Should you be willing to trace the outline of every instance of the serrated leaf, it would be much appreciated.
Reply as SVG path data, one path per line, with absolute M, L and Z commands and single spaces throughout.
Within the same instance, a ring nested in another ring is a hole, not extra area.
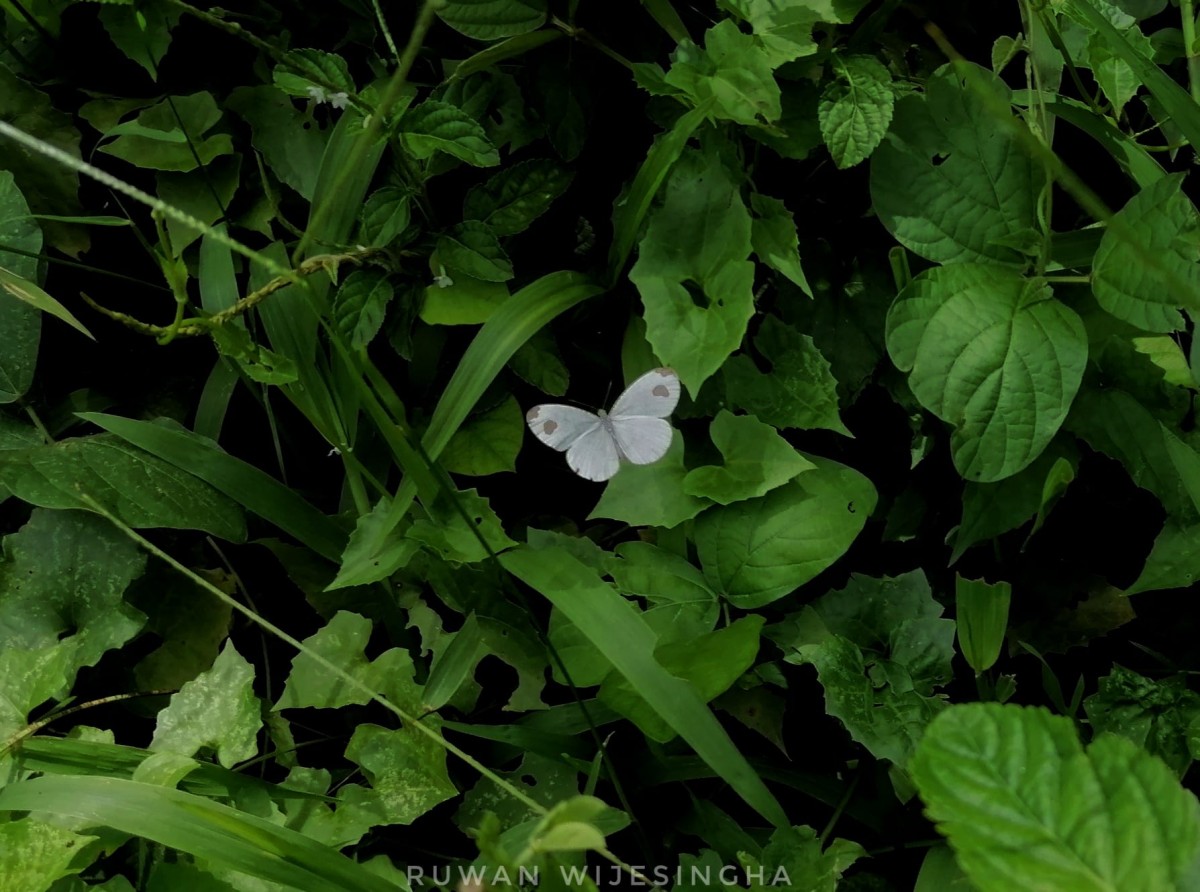
M 536 30 L 546 21 L 546 0 L 448 0 L 436 11 L 441 20 L 459 32 L 479 40 L 496 40 Z
M 703 49 L 688 40 L 681 42 L 672 55 L 672 64 L 665 76 L 665 82 L 687 94 L 697 106 L 710 102 L 715 117 L 746 125 L 777 121 L 782 114 L 780 90 L 774 78 L 769 58 L 764 54 L 755 38 L 742 32 L 732 20 L 723 20 L 706 31 Z
M 480 541 L 480 536 L 492 552 L 500 552 L 516 544 L 505 533 L 501 522 L 485 497 L 480 496 L 475 489 L 441 494 L 429 510 L 429 516 L 415 520 L 407 533 L 408 538 L 422 543 L 444 559 L 458 563 L 475 563 L 487 559 L 488 552 Z M 447 501 L 452 498 L 456 501 L 463 514 Z
M 859 859 L 867 856 L 867 852 L 861 845 L 845 839 L 836 839 L 827 844 L 811 826 L 776 829 L 762 851 L 761 859 L 739 851 L 739 859 L 745 869 L 751 892 L 765 892 L 786 885 L 792 889 L 808 892 L 834 892 L 839 888 L 843 874 Z M 678 884 L 673 892 L 680 892 Z
M 340 285 L 334 298 L 332 311 L 336 327 L 354 349 L 365 349 L 378 333 L 384 321 L 387 306 L 394 296 L 393 288 L 386 274 L 381 269 L 355 270 Z
M 456 432 L 440 456 L 440 464 L 448 471 L 469 476 L 482 476 L 515 470 L 515 463 L 524 438 L 524 415 L 515 398 L 510 395 L 496 407 L 468 419 Z
M 753 311 L 754 264 L 749 261 L 751 222 L 736 185 L 715 154 L 688 151 L 679 159 L 666 187 L 664 203 L 652 214 L 629 277 L 639 289 L 645 309 L 646 337 L 661 360 L 677 371 L 681 380 L 694 398 L 704 381 L 714 374 L 740 344 Z
M 1183 176 L 1178 174 L 1163 177 L 1140 191 L 1114 218 L 1120 229 L 1111 225 L 1106 229 L 1094 259 L 1091 279 L 1093 292 L 1099 304 L 1112 315 L 1147 331 L 1168 332 L 1183 328 L 1184 320 L 1179 308 L 1200 309 L 1200 219 L 1193 204 L 1182 192 Z M 1149 256 L 1163 272 L 1146 263 Z M 1173 287 L 1179 281 L 1187 290 Z
M 371 247 L 386 247 L 409 226 L 411 215 L 410 201 L 407 193 L 395 186 L 384 186 L 371 194 L 365 202 L 362 216 L 360 241 Z
M 849 548 L 876 506 L 876 490 L 869 480 L 854 470 L 827 459 L 805 456 L 816 466 L 789 483 L 758 498 L 711 508 L 697 519 L 694 532 L 697 552 L 705 575 L 713 589 L 740 609 L 751 609 L 780 599 L 831 565 Z
M 321 94 L 341 92 L 352 95 L 357 91 L 347 63 L 340 55 L 311 48 L 300 48 L 287 51 L 273 70 L 273 81 L 276 87 L 291 96 L 303 98 L 314 98 L 313 93 L 317 91 Z
M 802 268 L 798 248 L 798 237 L 793 215 L 780 200 L 756 193 L 751 193 L 751 206 L 755 215 L 752 222 L 751 238 L 753 250 L 758 259 L 782 274 L 801 289 L 809 297 L 814 296 Z
M 1042 164 L 1035 162 L 1000 123 L 992 120 L 989 105 L 951 64 L 939 68 L 927 82 L 924 94 L 909 94 L 896 104 L 894 120 L 883 143 L 874 152 L 871 162 L 871 194 L 875 212 L 901 244 L 923 257 L 936 262 L 990 261 L 1024 266 L 1025 256 L 998 241 L 1017 232 L 1038 229 L 1036 204 L 1045 176 Z M 979 67 L 972 79 L 993 93 L 997 105 L 1010 106 L 1010 91 L 995 75 Z
M 1087 358 L 1087 337 L 1077 313 L 1054 299 L 1050 287 L 994 265 L 959 263 L 925 271 L 900 293 L 888 314 L 887 347 L 897 367 L 908 373 L 911 390 L 923 406 L 955 428 L 950 446 L 956 468 L 967 480 L 993 482 L 1015 474 L 1035 460 L 1060 427 L 1079 388 Z
M 1181 788 L 1165 764 L 1122 738 L 1105 734 L 1083 750 L 1071 719 L 1052 715 L 1045 709 L 988 704 L 964 704 L 948 710 L 930 725 L 911 764 L 911 772 L 932 819 L 954 847 L 958 863 L 980 892 L 1006 892 L 1018 888 L 1143 891 L 1193 888 L 1200 847 L 1200 808 L 1192 794 Z
M 245 541 L 245 520 L 237 504 L 197 478 L 108 434 L 103 435 L 69 439 L 36 448 L 0 452 L 0 482 L 18 498 L 46 508 L 82 508 L 79 493 L 86 493 L 135 528 L 161 527 L 204 530 L 229 541 Z
M 400 138 L 406 149 L 419 159 L 428 159 L 440 151 L 478 167 L 497 166 L 500 161 L 498 151 L 488 138 L 483 126 L 471 116 L 455 106 L 445 102 L 429 99 L 405 113 L 399 123 Z
M 1181 777 L 1193 760 L 1191 726 L 1200 719 L 1200 695 L 1189 690 L 1186 675 L 1176 674 L 1157 681 L 1115 664 L 1111 672 L 1097 681 L 1097 692 L 1083 700 L 1084 711 L 1096 734 L 1107 732 L 1120 735 L 1164 761 Z
M 495 234 L 488 225 L 477 221 L 468 220 L 459 224 L 449 233 L 438 238 L 437 250 L 440 261 L 452 271 L 488 282 L 506 282 L 514 277 L 512 264 Z
M 504 169 L 484 183 L 471 189 L 464 200 L 463 218 L 484 222 L 499 236 L 512 235 L 523 231 L 536 219 L 548 210 L 553 201 L 566 191 L 572 180 L 573 173 L 555 162 L 545 159 L 531 159 Z
M 836 80 L 827 85 L 822 94 L 819 106 L 819 120 L 823 137 L 837 166 L 842 169 L 854 166 L 869 157 L 883 139 L 892 120 L 895 98 L 891 83 L 891 74 L 884 65 L 872 56 L 833 57 L 832 65 Z
M 710 436 L 724 458 L 723 465 L 698 467 L 690 472 L 684 480 L 684 490 L 687 494 L 709 499 L 723 505 L 744 499 L 760 496 L 790 481 L 800 473 L 814 467 L 771 427 L 752 416 L 735 416 L 727 410 L 721 410 L 711 424 Z
M 185 684 L 171 697 L 170 702 L 158 715 L 150 750 L 192 757 L 205 747 L 215 750 L 220 764 L 228 768 L 255 755 L 257 751 L 256 737 L 262 724 L 260 704 L 253 691 L 254 669 L 236 650 L 228 640 L 211 668 Z

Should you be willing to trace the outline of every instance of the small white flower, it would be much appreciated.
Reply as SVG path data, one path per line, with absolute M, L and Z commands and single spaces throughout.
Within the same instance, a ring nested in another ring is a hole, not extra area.
M 345 92 L 339 92 L 328 95 L 328 101 L 330 105 L 337 109 L 343 109 L 347 106 L 349 98 L 348 94 Z
M 439 288 L 446 288 L 454 285 L 454 281 L 450 276 L 446 274 L 446 270 L 444 266 L 439 266 L 440 271 L 438 275 L 434 276 L 433 281 Z
M 323 87 L 316 85 L 311 85 L 306 88 L 306 91 L 312 100 L 318 103 L 329 101 L 328 95 Z

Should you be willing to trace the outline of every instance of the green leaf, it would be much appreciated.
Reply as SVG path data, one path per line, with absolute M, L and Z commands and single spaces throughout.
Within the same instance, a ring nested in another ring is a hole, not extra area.
M 136 120 L 137 129 L 120 125 L 104 135 L 118 134 L 116 140 L 99 145 L 99 150 L 146 169 L 187 172 L 209 164 L 217 157 L 233 153 L 232 139 L 228 134 L 220 133 L 204 136 L 221 118 L 222 112 L 212 95 L 206 91 L 189 95 L 169 97 L 141 112 Z M 130 132 L 122 133 L 122 128 Z
M 432 325 L 475 325 L 487 322 L 492 316 L 510 297 L 509 288 L 502 282 L 490 282 L 463 275 L 447 281 L 446 277 L 425 289 L 419 317 L 424 323 Z
M 1165 176 L 1139 192 L 1113 219 L 1121 228 L 1107 228 L 1094 258 L 1091 282 L 1097 302 L 1111 314 L 1142 329 L 1158 332 L 1181 330 L 1185 322 L 1179 308 L 1200 309 L 1200 250 L 1196 242 L 1200 221 L 1193 204 L 1182 192 L 1183 174 Z M 1155 267 L 1147 264 L 1146 257 L 1155 258 Z M 1188 290 L 1182 291 L 1176 284 L 1181 281 Z
M 31 385 L 37 358 L 41 326 L 41 314 L 33 307 L 5 291 L 0 291 L 0 330 L 5 334 L 0 340 L 0 404 L 10 403 L 20 398 Z M 36 255 L 42 250 L 42 235 L 11 172 L 0 170 L 0 246 L 8 246 Z M 5 251 L 0 247 L 0 265 L 23 280 L 31 281 L 37 278 L 38 258 Z M 0 80 L 4 71 L 0 67 Z
M 959 705 L 945 712 L 928 728 L 910 768 L 931 817 L 954 847 L 958 863 L 980 892 L 1005 892 L 1017 888 L 1092 890 L 1182 890 L 1194 887 L 1196 861 L 1200 853 L 1200 816 L 1195 797 L 1180 786 L 1164 763 L 1120 737 L 1104 735 L 1083 750 L 1070 719 L 1051 715 L 1046 709 L 986 704 Z
M 1156 538 L 1151 552 L 1137 579 L 1125 590 L 1125 594 L 1132 595 L 1137 593 L 1191 587 L 1200 577 L 1200 551 L 1196 547 L 1200 531 L 1200 523 L 1193 522 L 1187 523 L 1169 519 Z
M 1151 754 L 1160 758 L 1181 778 L 1195 757 L 1190 728 L 1200 717 L 1200 695 L 1188 689 L 1187 678 L 1184 674 L 1169 676 L 1161 681 L 1156 681 L 1115 664 L 1110 674 L 1099 679 L 1097 692 L 1083 700 L 1085 712 L 1096 734 L 1108 732 L 1125 737 Z
M 895 578 L 877 579 L 854 574 L 845 589 L 827 594 L 811 605 L 800 617 L 797 634 L 780 643 L 794 651 L 787 661 L 814 664 L 825 693 L 826 712 L 842 721 L 853 738 L 877 756 L 904 768 L 930 720 L 947 705 L 934 689 L 951 681 L 955 623 L 941 616 L 943 608 L 932 597 L 928 583 L 920 570 Z
M 910 374 L 909 385 L 922 405 L 955 428 L 950 444 L 956 469 L 969 481 L 994 482 L 1021 471 L 1043 451 L 1064 420 L 1080 384 L 1087 357 L 1087 337 L 1077 313 L 1054 299 L 1049 287 L 1039 280 L 1027 280 L 993 265 L 961 263 L 925 271 L 900 293 L 887 316 L 887 347 L 897 367 Z
M 697 754 L 753 808 L 777 827 L 788 823 L 778 803 L 689 684 L 671 675 L 654 658 L 655 637 L 632 605 L 597 577 L 597 573 L 561 548 L 531 549 L 522 547 L 504 554 L 500 560 L 505 568 L 548 599 L 600 650 L 662 718 L 695 750 Z
M 834 10 L 835 6 L 848 7 L 856 4 L 806 0 L 800 3 L 776 4 L 769 0 L 719 0 L 718 4 L 752 26 L 755 40 L 768 65 L 773 68 L 802 57 L 814 54 L 818 47 L 812 36 L 813 26 L 819 22 L 843 23 L 851 21 Z
M 48 700 L 59 700 L 68 694 L 75 676 L 76 648 L 72 642 L 65 641 L 34 649 L 11 647 L 0 649 L 0 737 L 6 740 L 13 734 L 25 728 L 30 714 L 36 707 Z
M 85 865 L 80 863 L 72 867 L 72 863 L 96 837 L 79 835 L 71 830 L 28 817 L 0 824 L 0 876 L 4 876 L 5 888 L 14 892 L 41 892 L 48 889 L 60 879 L 78 873 Z
M 324 94 L 341 92 L 352 95 L 357 91 L 345 59 L 339 55 L 312 48 L 300 48 L 287 51 L 273 70 L 273 81 L 276 87 L 290 96 L 311 99 L 315 98 L 314 93 Z
M 848 549 L 875 508 L 877 494 L 871 482 L 855 470 L 823 458 L 805 456 L 816 466 L 787 484 L 758 498 L 712 508 L 700 516 L 695 525 L 696 550 L 706 577 L 713 589 L 739 608 L 752 609 L 782 598 L 829 566 Z
M 207 224 L 213 224 L 225 217 L 240 183 L 241 157 L 235 155 L 218 158 L 204 168 L 187 172 L 161 171 L 155 175 L 157 197 Z M 178 256 L 205 233 L 192 226 L 168 217 L 166 223 L 173 253 Z
M 681 42 L 672 55 L 672 64 L 664 81 L 687 94 L 697 106 L 711 101 L 711 114 L 718 118 L 746 125 L 777 121 L 782 113 L 779 87 L 774 78 L 769 58 L 762 52 L 755 38 L 742 33 L 733 21 L 725 19 L 706 31 L 704 49 L 689 41 Z
M 654 658 L 669 674 L 689 682 L 704 703 L 710 702 L 731 687 L 753 664 L 758 653 L 760 634 L 764 620 L 759 616 L 747 616 L 718 631 L 708 632 L 689 639 L 665 644 L 656 649 Z M 602 701 L 635 723 L 652 740 L 665 744 L 676 736 L 675 731 L 636 690 L 630 682 L 617 672 L 606 677 L 598 695 Z
M 464 219 L 484 222 L 499 236 L 511 235 L 524 231 L 535 220 L 547 211 L 552 203 L 567 189 L 573 179 L 573 173 L 555 162 L 547 159 L 531 159 L 504 169 L 482 184 L 471 189 L 464 200 Z
M 133 671 L 133 676 L 140 690 L 176 689 L 205 670 L 211 667 L 229 633 L 233 608 L 202 590 L 191 580 L 169 571 L 161 565 L 158 571 L 152 565 L 147 582 L 136 587 L 133 596 L 135 605 L 144 608 L 148 616 L 145 631 L 153 634 L 161 644 L 139 661 Z
M 238 87 L 228 97 L 225 104 L 249 123 L 251 130 L 251 144 L 262 156 L 268 168 L 283 182 L 309 201 L 313 199 L 322 158 L 329 134 L 312 125 L 281 92 L 270 86 Z
M 393 186 L 384 186 L 371 194 L 365 202 L 362 216 L 360 241 L 371 247 L 386 247 L 410 225 L 411 211 L 409 196 L 405 191 Z
M 515 398 L 510 396 L 495 407 L 468 419 L 448 443 L 440 459 L 441 466 L 450 472 L 471 476 L 482 476 L 515 470 L 515 463 L 524 438 L 524 415 Z
M 892 119 L 895 102 L 890 71 L 873 56 L 856 56 L 842 57 L 834 55 L 831 61 L 836 79 L 827 85 L 822 94 L 819 106 L 819 119 L 822 135 L 837 166 L 842 169 L 854 166 L 869 157 L 884 138 Z
M 650 465 L 637 465 L 627 464 L 607 483 L 599 501 L 590 513 L 589 518 L 609 518 L 622 521 L 633 526 L 657 526 L 670 529 L 694 517 L 709 505 L 710 501 L 689 494 L 684 487 L 684 481 L 688 474 L 683 462 L 684 449 L 681 436 L 675 435 L 665 457 Z
M 113 435 L 74 438 L 35 448 L 0 452 L 0 482 L 20 499 L 45 508 L 86 508 L 79 495 L 87 494 L 134 528 L 160 527 L 203 530 L 229 541 L 244 541 L 246 534 L 244 517 L 236 504 L 196 477 L 121 441 Z
M 124 645 L 142 629 L 146 616 L 122 599 L 127 588 L 144 570 L 146 560 L 135 544 L 104 519 L 84 512 L 35 509 L 22 529 L 4 538 L 4 560 L 0 565 L 0 650 L 35 651 L 62 642 L 71 644 L 67 661 L 71 672 L 81 667 L 96 665 L 105 652 Z
M 929 77 L 924 94 L 911 94 L 898 101 L 892 126 L 871 159 L 871 192 L 873 205 L 881 221 L 905 247 L 935 262 L 987 261 L 1023 265 L 1026 259 L 1020 252 L 1003 244 L 1004 238 L 1038 228 L 1037 199 L 1045 178 L 1042 164 L 1035 162 L 1001 123 L 991 119 L 989 104 L 948 64 Z M 972 79 L 994 93 L 996 104 L 1010 105 L 1010 91 L 997 76 L 979 67 Z
M 347 806 L 368 811 L 374 819 L 371 823 L 390 824 L 410 824 L 437 805 L 457 795 L 458 791 L 447 774 L 445 748 L 436 740 L 411 728 L 393 730 L 370 724 L 361 724 L 356 729 L 346 749 L 346 758 L 359 766 L 371 785 L 371 789 L 352 788 L 343 799 Z M 440 719 L 431 715 L 422 719 L 423 723 L 436 729 L 440 726 Z
M 689 152 L 680 159 L 669 181 L 663 205 L 652 214 L 635 264 L 628 274 L 643 298 L 648 340 L 663 363 L 674 368 L 692 396 L 740 344 L 754 310 L 753 295 L 754 264 L 749 261 L 751 222 L 736 184 L 714 153 Z
M 536 30 L 546 21 L 546 0 L 448 0 L 436 12 L 441 20 L 459 32 L 479 40 L 496 40 Z
M 427 546 L 446 560 L 461 563 L 476 563 L 487 559 L 488 555 L 477 535 L 481 536 L 492 552 L 499 552 L 516 544 L 505 533 L 501 522 L 486 499 L 473 489 L 443 494 L 428 508 L 428 517 L 417 518 L 408 531 L 407 536 Z M 449 503 L 450 498 L 456 501 L 464 516 Z
M 738 852 L 747 877 L 751 877 L 750 892 L 765 892 L 783 887 L 810 892 L 835 892 L 839 888 L 843 873 L 868 852 L 860 845 L 845 839 L 836 839 L 828 844 L 809 826 L 776 829 L 762 851 L 761 860 L 745 852 Z
M 1120 54 L 1114 51 L 1107 38 L 1094 32 L 1089 39 L 1087 47 L 1087 64 L 1113 110 L 1113 117 L 1120 117 L 1127 103 L 1139 92 L 1143 82 Z M 1122 29 L 1120 34 L 1134 51 L 1149 59 L 1154 57 L 1154 50 L 1150 41 L 1136 24 L 1132 23 L 1129 27 Z
M 606 568 L 618 590 L 627 595 L 645 599 L 647 606 L 641 617 L 655 633 L 658 645 L 695 640 L 715 629 L 720 609 L 717 596 L 710 587 L 701 570 L 682 557 L 645 542 L 631 541 L 622 543 L 615 549 L 619 560 L 610 560 Z
M 211 668 L 185 684 L 171 697 L 168 705 L 158 714 L 154 735 L 149 748 L 154 751 L 174 753 L 189 757 L 196 755 L 203 748 L 213 748 L 221 765 L 229 768 L 254 756 L 258 752 L 256 737 L 262 725 L 260 704 L 253 691 L 254 669 L 236 650 L 228 640 Z
M 763 495 L 795 478 L 801 472 L 814 467 L 771 427 L 752 416 L 736 416 L 726 410 L 722 410 L 712 422 L 710 433 L 713 441 L 724 457 L 724 465 L 699 467 L 688 473 L 683 485 L 687 494 L 711 500 L 723 505 Z
M 179 21 L 182 11 L 168 3 L 151 1 L 140 3 L 140 8 L 135 9 L 132 5 L 106 5 L 99 13 L 100 20 L 116 46 L 130 59 L 142 67 L 157 82 L 159 64 L 165 55 L 171 43 L 171 31 Z
M 552 396 L 562 397 L 566 394 L 569 383 L 569 372 L 560 355 L 553 337 L 547 333 L 542 332 L 532 338 L 515 353 L 509 362 L 509 367 L 515 374 L 538 390 Z
M 1168 335 L 1147 337 L 1136 337 L 1131 340 L 1136 351 L 1145 355 L 1163 372 L 1163 378 L 1168 384 L 1193 390 L 1200 389 L 1181 346 L 1175 339 Z
M 727 362 L 724 370 L 729 402 L 777 428 L 826 429 L 849 435 L 838 414 L 837 383 L 832 376 L 829 363 L 816 347 L 811 337 L 783 323 L 773 316 L 765 316 L 754 341 L 756 348 L 771 366 L 768 374 L 761 373 L 748 355 L 735 356 Z
M 352 271 L 341 284 L 334 299 L 332 311 L 335 325 L 353 349 L 365 349 L 378 333 L 383 323 L 387 307 L 395 294 L 387 275 L 381 270 L 369 269 Z
M 977 675 L 989 669 L 997 660 L 1007 632 L 1009 608 L 1011 597 L 1011 584 L 1002 581 L 995 584 L 989 584 L 982 580 L 970 580 L 956 575 L 956 617 L 959 645 L 965 659 Z
M 498 151 L 488 138 L 482 125 L 464 111 L 446 102 L 429 99 L 405 113 L 398 124 L 402 145 L 418 159 L 427 159 L 440 151 L 478 167 L 496 166 L 500 162 Z
M 438 258 L 452 271 L 488 282 L 504 282 L 513 278 L 514 273 L 512 264 L 495 234 L 487 224 L 476 221 L 468 220 L 457 225 L 447 234 L 440 237 L 437 243 Z
M 364 654 L 372 631 L 371 621 L 353 612 L 338 611 L 324 627 L 302 642 L 308 649 L 334 663 L 354 678 L 376 691 L 382 693 L 403 709 L 416 712 L 420 707 L 422 695 L 415 682 L 412 658 L 404 648 L 390 648 L 371 662 Z M 326 668 L 304 652 L 295 656 L 282 694 L 274 709 L 305 708 L 331 709 L 351 705 L 365 705 L 370 698 L 360 689 L 348 686 L 343 679 L 331 675 Z
M 793 216 L 782 201 L 755 192 L 751 194 L 751 205 L 754 215 L 752 222 L 751 238 L 753 250 L 759 260 L 782 274 L 810 297 L 814 296 L 802 269 L 798 248 L 798 236 Z

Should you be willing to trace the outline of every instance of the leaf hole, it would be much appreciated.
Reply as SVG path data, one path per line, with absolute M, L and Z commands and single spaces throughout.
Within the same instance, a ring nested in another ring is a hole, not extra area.
M 689 280 L 683 282 L 683 286 L 686 290 L 694 305 L 702 309 L 708 309 L 711 303 L 708 297 L 700 286 Z

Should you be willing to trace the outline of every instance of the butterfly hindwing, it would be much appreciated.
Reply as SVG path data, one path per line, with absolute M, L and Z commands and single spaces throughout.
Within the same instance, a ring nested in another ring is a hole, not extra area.
M 547 445 L 559 451 L 566 451 L 582 437 L 594 430 L 601 429 L 601 422 L 599 417 L 593 413 L 575 407 L 558 404 L 544 404 L 532 408 L 526 415 L 527 424 L 536 437 Z
M 665 455 L 672 441 L 673 429 L 667 421 L 661 418 L 641 416 L 614 417 L 610 420 L 613 435 L 622 454 L 633 464 L 642 465 L 657 461 Z
M 639 417 L 643 416 L 662 419 L 668 417 L 678 404 L 681 392 L 681 385 L 677 374 L 670 368 L 659 368 L 646 373 L 635 380 L 617 399 L 610 413 L 615 418 L 634 416 Z
M 620 466 L 620 454 L 616 440 L 602 424 L 598 423 L 596 427 L 586 432 L 576 440 L 567 451 L 567 463 L 574 472 L 585 479 L 598 482 L 608 480 L 616 474 Z

